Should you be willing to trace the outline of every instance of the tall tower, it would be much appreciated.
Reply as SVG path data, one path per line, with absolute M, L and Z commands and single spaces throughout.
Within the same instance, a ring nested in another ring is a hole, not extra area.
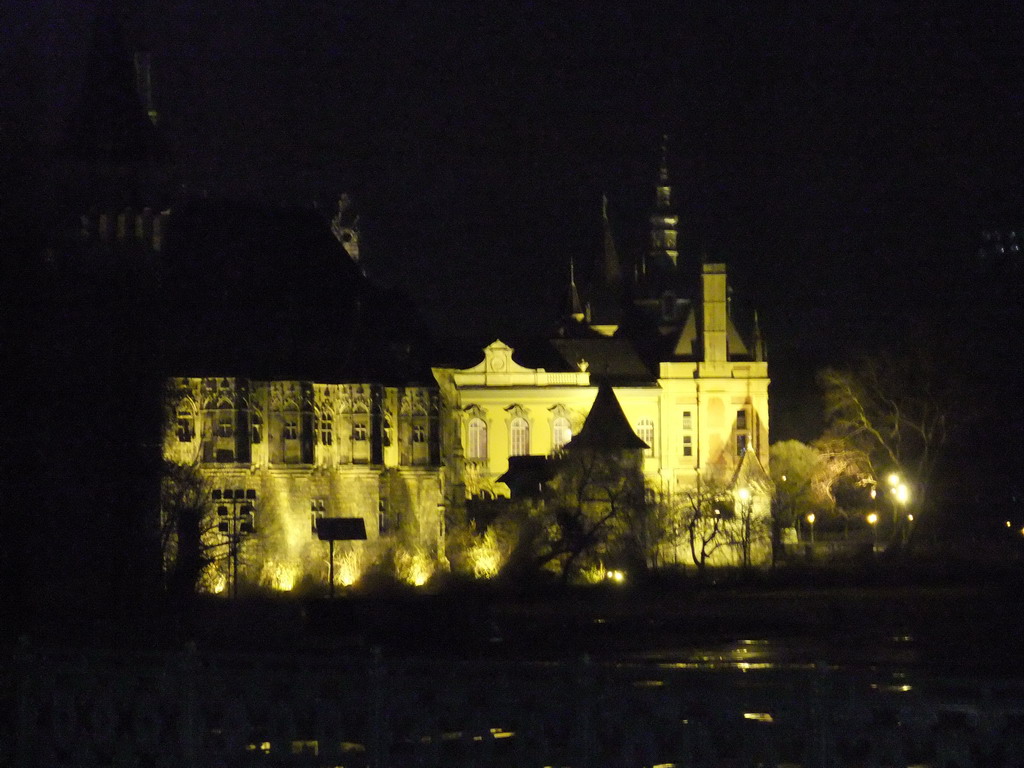
M 93 206 L 116 211 L 125 207 L 158 206 L 168 169 L 156 125 L 157 113 L 152 101 L 150 59 L 147 53 L 132 54 L 127 41 L 119 3 L 99 3 L 79 98 L 69 116 L 57 173 L 67 177 L 66 189 L 78 189 L 78 199 L 66 201 L 80 212 Z
M 678 216 L 672 210 L 672 190 L 669 178 L 667 158 L 667 136 L 662 136 L 661 159 L 653 209 L 649 217 L 650 230 L 648 247 L 643 272 L 649 269 L 662 271 L 674 269 L 677 265 L 678 256 L 677 241 Z

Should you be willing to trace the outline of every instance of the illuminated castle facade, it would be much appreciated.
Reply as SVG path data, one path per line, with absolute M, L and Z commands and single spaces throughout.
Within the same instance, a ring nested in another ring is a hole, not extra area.
M 467 501 L 509 497 L 510 487 L 503 479 L 516 457 L 557 455 L 580 431 L 602 382 L 609 384 L 631 428 L 644 445 L 642 471 L 653 498 L 665 500 L 705 482 L 729 489 L 745 488 L 755 517 L 768 516 L 768 369 L 755 318 L 745 340 L 730 315 L 726 265 L 679 262 L 667 169 L 662 165 L 648 248 L 628 280 L 622 272 L 606 215 L 604 249 L 596 258 L 595 279 L 581 291 L 571 266 L 564 316 L 549 338 L 520 353 L 498 340 L 484 348 L 479 363 L 465 369 L 434 365 L 431 376 L 390 378 L 383 370 L 354 371 L 341 366 L 330 376 L 299 378 L 212 375 L 173 378 L 168 396 L 174 410 L 165 439 L 165 457 L 177 462 L 196 463 L 218 497 L 246 494 L 255 500 L 256 526 L 245 545 L 249 579 L 284 588 L 301 579 L 323 579 L 326 547 L 317 537 L 318 518 L 358 519 L 367 539 L 339 545 L 338 579 L 346 584 L 383 555 L 399 558 L 413 583 L 447 565 L 446 521 L 463 519 Z M 358 245 L 358 230 L 348 229 L 343 245 Z M 369 335 L 352 340 L 366 350 Z

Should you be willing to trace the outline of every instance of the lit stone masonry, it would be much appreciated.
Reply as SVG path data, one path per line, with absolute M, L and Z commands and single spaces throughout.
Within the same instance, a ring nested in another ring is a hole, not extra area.
M 389 554 L 398 567 L 399 576 L 417 585 L 425 582 L 443 559 L 438 392 L 432 387 L 389 387 L 373 384 L 325 384 L 297 381 L 258 381 L 235 378 L 177 378 L 168 383 L 169 426 L 164 445 L 167 460 L 197 466 L 210 494 L 236 489 L 255 492 L 255 524 L 253 533 L 243 536 L 239 546 L 239 582 L 288 592 L 304 583 L 326 583 L 329 571 L 328 546 L 316 536 L 317 519 L 342 517 L 362 520 L 367 539 L 338 542 L 334 549 L 336 587 L 356 584 L 363 572 Z M 203 581 L 207 590 L 222 593 L 230 582 L 230 561 L 218 556 Z M 212 525 L 203 533 L 207 544 L 215 548 L 225 534 Z

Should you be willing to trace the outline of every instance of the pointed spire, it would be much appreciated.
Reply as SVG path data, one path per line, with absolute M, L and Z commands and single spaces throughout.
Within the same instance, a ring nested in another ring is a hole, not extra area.
M 568 301 L 568 313 L 572 320 L 579 322 L 584 321 L 586 314 L 582 303 L 579 294 L 575 279 L 574 258 L 570 257 L 570 264 L 569 292 Z
M 668 263 L 674 268 L 678 259 L 677 240 L 678 217 L 672 212 L 672 190 L 669 177 L 668 164 L 667 135 L 663 135 L 662 140 L 658 182 L 656 186 L 654 207 L 649 218 L 650 228 L 648 259 L 651 265 Z
M 754 316 L 754 327 L 753 331 L 754 339 L 754 360 L 757 362 L 765 362 L 766 356 L 764 342 L 759 323 L 758 313 L 755 309 Z
M 601 273 L 603 276 L 605 285 L 612 286 L 620 284 L 622 280 L 621 267 L 608 215 L 608 202 L 607 195 L 602 195 L 602 204 L 603 246 L 603 260 Z

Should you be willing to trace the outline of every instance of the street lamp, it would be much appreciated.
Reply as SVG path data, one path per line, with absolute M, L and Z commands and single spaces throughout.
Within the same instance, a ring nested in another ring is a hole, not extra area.
M 894 542 L 897 538 L 897 534 L 900 534 L 900 538 L 905 538 L 907 534 L 906 526 L 901 524 L 900 513 L 901 506 L 905 512 L 910 496 L 910 491 L 909 486 L 896 474 L 894 473 L 889 475 L 889 481 L 892 507 L 893 521 L 893 536 Z M 907 515 L 907 522 L 912 522 L 912 515 Z
M 872 533 L 872 552 L 874 553 L 877 547 L 877 530 L 878 516 L 876 512 L 872 512 L 867 515 L 866 520 L 871 527 Z
M 909 500 L 909 489 L 907 485 L 901 482 L 894 487 L 892 491 L 894 497 L 898 503 L 905 506 Z
M 810 542 L 812 546 L 815 540 L 814 531 L 814 526 L 816 518 L 815 513 L 811 512 L 806 515 L 806 519 L 809 525 L 810 529 Z

